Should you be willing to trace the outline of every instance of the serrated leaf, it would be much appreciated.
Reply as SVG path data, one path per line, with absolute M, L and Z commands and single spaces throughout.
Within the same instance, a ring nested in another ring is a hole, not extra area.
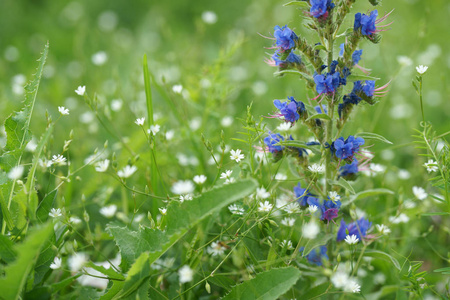
M 388 140 L 384 137 L 378 134 L 366 132 L 362 132 L 360 133 L 355 134 L 356 137 L 360 137 L 366 139 L 378 140 L 385 143 L 390 144 L 394 144 Z
M 0 236 L 0 259 L 7 263 L 11 263 L 16 257 L 16 253 L 13 248 L 13 243 L 7 236 L 1 235 Z
M 341 177 L 338 181 L 332 180 L 329 179 L 328 182 L 330 185 L 337 185 L 342 187 L 348 191 L 353 194 L 355 194 L 355 192 L 353 188 L 350 184 L 350 183 L 346 181 L 346 180 Z
M 306 244 L 302 254 L 302 256 L 306 256 L 314 249 L 320 246 L 326 245 L 326 243 L 335 235 L 329 234 L 325 234 L 327 235 L 323 235 L 318 238 L 310 240 L 308 240 L 307 244 Z
M 50 223 L 41 228 L 37 228 L 32 232 L 30 232 L 27 238 L 23 243 L 14 248 L 17 253 L 17 259 L 12 263 L 6 267 L 4 269 L 5 276 L 0 279 L 0 289 L 2 292 L 1 296 L 5 299 L 19 299 L 23 289 L 29 273 L 30 273 L 37 259 L 41 249 L 47 241 L 53 231 L 53 225 Z
M 322 119 L 330 121 L 332 119 L 326 114 L 322 113 L 320 114 L 316 114 L 309 117 L 306 121 L 309 121 L 315 119 Z
M 122 299 L 128 296 L 138 289 L 143 283 L 149 277 L 151 272 L 150 269 L 149 257 L 149 253 L 144 252 L 138 258 L 130 269 L 128 273 L 122 289 L 113 299 Z
M 239 299 L 244 300 L 268 300 L 277 299 L 291 288 L 297 281 L 300 277 L 301 273 L 297 268 L 291 267 L 286 267 L 288 268 L 273 269 L 258 274 L 253 278 L 233 287 L 229 294 L 221 299 L 225 300 Z
M 305 1 L 292 1 L 290 2 L 289 2 L 283 5 L 284 6 L 295 6 L 299 8 L 308 8 L 310 7 L 309 3 L 308 3 Z

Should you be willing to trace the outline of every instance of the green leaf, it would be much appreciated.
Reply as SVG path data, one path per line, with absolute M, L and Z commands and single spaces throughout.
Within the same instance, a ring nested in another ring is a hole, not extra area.
M 391 264 L 400 271 L 401 269 L 401 267 L 399 263 L 395 258 L 388 254 L 384 252 L 377 250 L 366 249 L 364 253 L 364 256 L 379 259 L 393 263 Z
M 309 121 L 315 119 L 322 119 L 330 121 L 332 119 L 326 114 L 322 113 L 320 114 L 316 114 L 309 117 L 306 121 Z
M 16 256 L 16 253 L 13 248 L 13 243 L 7 236 L 1 235 L 0 236 L 0 259 L 7 263 L 10 263 L 15 260 Z
M 330 234 L 325 234 L 327 235 L 323 235 L 320 237 L 312 240 L 308 240 L 307 244 L 305 246 L 304 250 L 302 254 L 303 257 L 308 255 L 311 251 L 317 247 L 325 245 L 334 235 Z
M 370 80 L 374 80 L 376 81 L 381 79 L 379 78 L 378 78 L 361 74 L 352 74 L 347 77 L 348 82 L 349 81 L 352 82 L 359 81 Z
M 332 180 L 329 179 L 328 182 L 330 185 L 337 185 L 342 187 L 348 191 L 353 194 L 355 194 L 355 192 L 353 188 L 350 184 L 350 183 L 346 181 L 346 180 L 341 177 L 338 181 Z
M 388 140 L 384 137 L 380 135 L 373 133 L 366 132 L 363 132 L 355 134 L 356 137 L 360 137 L 366 139 L 378 140 L 385 143 L 390 144 L 394 144 Z
M 105 267 L 97 265 L 92 262 L 88 262 L 85 266 L 93 269 L 105 275 L 111 279 L 116 280 L 125 280 L 124 276 L 121 274 L 115 271 L 113 267 L 111 267 L 107 269 Z
M 195 225 L 207 216 L 252 193 L 256 189 L 257 183 L 253 180 L 248 179 L 213 189 L 190 201 L 186 201 L 182 203 L 174 202 L 168 207 L 166 217 L 167 225 L 164 231 L 157 229 L 143 228 L 138 231 L 132 231 L 125 227 L 121 227 L 113 225 L 108 226 L 107 230 L 112 234 L 116 243 L 120 250 L 123 259 L 122 264 L 123 269 L 127 270 L 130 265 L 144 252 L 150 252 L 149 260 L 151 264 L 164 253 L 184 235 L 188 229 Z
M 26 240 L 15 248 L 18 258 L 4 269 L 5 276 L 0 279 L 0 290 L 3 292 L 1 296 L 5 299 L 19 299 L 23 289 L 29 273 L 31 272 L 32 268 L 35 263 L 42 248 L 49 238 L 53 230 L 53 224 L 49 223 L 43 227 L 37 228 L 29 234 Z
M 272 269 L 258 274 L 253 278 L 235 286 L 234 286 L 229 294 L 222 298 L 224 300 L 230 299 L 252 300 L 257 299 L 261 300 L 265 299 L 268 300 L 277 299 L 291 288 L 297 281 L 300 277 L 301 273 L 297 268 L 291 267 L 286 268 Z
M 431 213 L 425 213 L 420 215 L 423 216 L 429 216 L 444 215 L 450 215 L 450 213 L 448 212 L 433 212 Z
M 52 292 L 55 293 L 64 288 L 68 286 L 73 282 L 79 277 L 83 275 L 81 274 L 77 274 L 77 275 L 70 277 L 67 278 L 53 284 L 49 286 Z
M 320 44 L 316 44 L 313 48 L 315 50 L 321 50 L 328 51 L 326 47 L 324 45 Z
M 308 145 L 304 142 L 292 140 L 284 140 L 286 141 L 281 141 L 275 145 L 289 146 L 294 147 L 298 147 L 302 148 L 307 149 L 317 154 L 319 154 L 321 153 L 317 146 L 310 146 Z
M 302 77 L 306 80 L 310 82 L 314 83 L 314 79 L 309 74 L 295 70 L 290 69 L 288 70 L 283 70 L 275 72 L 274 71 L 274 76 L 281 76 L 285 74 L 289 74 L 298 75 Z
M 447 268 L 442 268 L 434 270 L 434 272 L 439 272 L 445 274 L 450 274 L 450 267 L 445 267 Z
M 128 296 L 139 288 L 149 277 L 151 272 L 149 260 L 149 253 L 143 252 L 135 262 L 131 268 L 128 273 L 122 289 L 113 299 L 121 299 Z
M 42 223 L 46 222 L 49 216 L 50 211 L 54 206 L 57 194 L 57 190 L 55 189 L 46 195 L 39 205 L 37 209 L 36 214 L 37 220 L 41 223 Z
M 344 202 L 342 205 L 345 206 L 357 200 L 382 194 L 388 194 L 392 195 L 395 193 L 392 191 L 388 189 L 380 188 L 378 189 L 372 189 L 363 191 L 356 194 L 351 197 L 350 197 L 349 201 Z
M 318 297 L 323 295 L 327 293 L 328 289 L 330 288 L 330 284 L 327 282 L 326 282 L 312 288 L 307 289 L 307 292 L 297 299 L 302 299 L 306 300 L 311 299 L 318 299 Z
M 299 8 L 309 8 L 310 6 L 308 2 L 304 1 L 293 1 L 289 2 L 283 5 L 284 6 L 295 6 Z

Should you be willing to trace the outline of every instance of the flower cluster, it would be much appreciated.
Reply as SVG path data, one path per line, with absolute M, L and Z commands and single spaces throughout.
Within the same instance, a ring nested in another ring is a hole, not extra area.
M 360 240 L 365 237 L 367 236 L 367 232 L 370 227 L 371 227 L 372 223 L 368 221 L 368 220 L 364 218 L 360 218 L 360 219 L 347 225 L 343 218 L 341 221 L 340 227 L 337 234 L 337 241 L 341 241 L 346 239 L 347 235 L 354 235 Z
M 333 1 L 331 0 L 312 0 L 310 1 L 311 7 L 310 12 L 311 16 L 312 16 L 316 18 L 326 19 L 328 17 L 329 11 L 335 7 L 335 4 L 331 2 Z
M 316 85 L 316 90 L 319 95 L 326 94 L 334 94 L 341 85 L 346 85 L 347 81 L 347 77 L 351 74 L 348 67 L 343 67 L 342 72 L 337 71 L 337 67 L 339 64 L 339 62 L 335 60 L 330 64 L 329 72 L 324 75 L 318 74 L 314 75 L 314 81 Z
M 331 148 L 332 151 L 336 158 L 343 160 L 347 160 L 352 161 L 352 159 L 356 153 L 360 150 L 360 146 L 365 144 L 363 143 L 365 143 L 364 139 L 360 137 L 356 138 L 354 136 L 350 135 L 345 141 L 343 137 L 338 138 L 337 140 L 332 143 Z

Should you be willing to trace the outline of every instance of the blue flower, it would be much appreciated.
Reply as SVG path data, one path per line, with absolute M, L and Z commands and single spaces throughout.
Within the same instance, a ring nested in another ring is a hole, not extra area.
M 278 51 L 277 51 L 272 55 L 272 59 L 275 61 L 275 65 L 278 66 L 285 66 L 290 64 L 294 65 L 297 64 L 301 64 L 301 57 L 297 55 L 291 51 L 287 56 L 285 60 L 280 59 L 280 55 L 283 55 Z
M 304 103 L 300 101 L 298 102 L 293 98 L 295 97 L 288 97 L 289 102 L 282 102 L 279 100 L 274 100 L 274 104 L 286 121 L 293 123 L 299 119 L 300 118 L 300 114 L 298 113 L 303 113 L 306 109 Z
M 295 48 L 295 41 L 298 40 L 298 36 L 289 28 L 286 25 L 281 28 L 278 25 L 274 27 L 274 36 L 276 39 L 276 45 L 283 51 L 289 50 L 290 49 Z
M 361 57 L 363 50 L 355 50 L 352 55 L 352 57 L 353 65 L 354 65 L 358 64 L 361 59 Z
M 348 235 L 356 235 L 359 240 L 360 240 L 367 235 L 367 230 L 371 227 L 372 223 L 368 221 L 368 220 L 364 218 L 360 218 L 360 219 L 347 225 L 345 221 L 341 218 L 341 224 L 337 234 L 337 241 L 341 241 L 344 240 L 347 235 L 347 231 L 348 231 Z
M 375 24 L 376 20 L 379 11 L 375 10 L 371 12 L 369 16 L 364 14 L 359 13 L 355 14 L 354 29 L 356 31 L 361 28 L 361 33 L 366 36 L 369 36 L 375 33 L 376 33 L 376 28 Z
M 283 150 L 285 146 L 277 145 L 276 144 L 282 141 L 284 141 L 284 139 L 280 134 L 276 134 L 272 133 L 269 132 L 269 134 L 265 139 L 264 137 L 264 142 L 268 148 L 268 151 L 272 153 L 279 152 Z
M 343 103 L 345 104 L 349 104 L 349 103 L 357 105 L 362 100 L 361 97 L 360 97 L 353 92 L 349 93 L 351 94 L 345 95 L 344 95 L 343 99 Z
M 313 249 L 306 257 L 308 261 L 309 262 L 318 266 L 322 266 L 323 264 L 323 259 L 327 260 L 329 259 L 327 255 L 327 247 L 325 246 L 320 246 L 319 250 L 318 248 Z M 304 247 L 302 247 L 299 249 L 300 253 L 303 253 L 304 249 Z
M 328 16 L 328 10 L 334 8 L 335 5 L 333 4 L 331 0 L 310 0 L 311 7 L 310 12 L 313 17 L 318 18 L 323 16 L 326 17 Z
M 341 43 L 343 44 L 340 44 L 340 50 L 339 55 L 341 58 L 344 54 L 345 48 L 345 43 Z
M 361 145 L 365 143 L 364 139 L 359 137 L 357 139 L 353 136 L 349 136 L 345 141 L 343 137 L 338 138 L 335 142 L 332 143 L 332 147 L 331 148 L 337 158 L 341 159 L 345 159 L 353 157 L 355 153 L 359 151 Z
M 365 84 L 362 89 L 365 94 L 369 97 L 373 97 L 375 88 L 375 81 L 371 80 L 367 80 L 366 79 Z
M 315 205 L 319 207 L 320 207 L 319 199 L 315 197 L 309 191 L 309 190 L 302 188 L 300 183 L 298 183 L 298 185 L 294 187 L 294 194 L 296 198 L 296 200 L 299 204 L 300 206 L 304 206 Z
M 358 172 L 358 161 L 355 159 L 354 159 L 351 164 L 347 164 L 341 167 L 340 166 L 339 172 L 340 172 L 339 176 L 345 177 L 349 176 L 350 177 Z
M 328 73 L 326 76 L 322 75 L 316 75 L 314 76 L 314 80 L 316 84 L 316 91 L 320 94 L 327 93 L 334 93 L 339 85 L 340 83 L 340 76 L 339 72 L 336 72 L 333 74 Z
M 318 105 L 314 107 L 315 111 L 319 114 L 324 114 L 322 113 L 326 114 L 328 113 L 326 105 L 322 104 L 322 107 L 321 107 Z

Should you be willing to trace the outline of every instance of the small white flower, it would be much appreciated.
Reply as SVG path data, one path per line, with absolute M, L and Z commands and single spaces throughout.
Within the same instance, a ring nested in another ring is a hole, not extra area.
M 284 240 L 280 243 L 280 247 L 283 248 L 285 248 L 289 250 L 294 249 L 291 241 L 289 240 Z
M 49 168 L 53 163 L 53 161 L 52 160 L 48 160 L 44 159 L 43 161 L 43 159 L 39 159 L 39 161 L 38 162 L 41 167 L 45 169 L 45 168 Z
M 196 184 L 201 185 L 207 180 L 207 177 L 206 176 L 202 174 L 203 175 L 195 175 L 193 179 L 193 180 Z
M 193 279 L 194 272 L 193 271 L 188 265 L 184 265 L 184 266 L 180 268 L 178 272 L 179 278 L 180 283 L 184 283 L 192 281 Z
M 308 168 L 312 173 L 321 174 L 325 172 L 325 168 L 324 165 L 314 164 L 312 166 L 308 166 Z
M 25 150 L 30 152 L 34 152 L 36 149 L 38 145 L 37 142 L 37 140 L 33 137 L 31 141 L 27 144 Z
M 123 169 L 118 171 L 117 175 L 121 178 L 128 178 L 134 174 L 137 170 L 137 167 L 135 166 L 126 165 Z
M 234 204 L 229 206 L 228 207 L 228 208 L 232 214 L 241 215 L 243 215 L 245 211 L 241 206 Z
M 414 185 L 412 189 L 413 193 L 417 199 L 422 200 L 426 199 L 428 195 L 423 188 L 415 186 Z
M 275 176 L 275 180 L 282 181 L 287 180 L 287 175 L 281 173 L 277 173 Z
M 403 180 L 408 180 L 411 176 L 410 172 L 406 170 L 402 169 L 401 168 L 398 172 L 398 177 Z
M 107 53 L 103 51 L 99 51 L 91 56 L 91 60 L 93 64 L 99 66 L 105 64 L 108 59 L 108 57 Z
M 175 135 L 175 131 L 173 130 L 168 130 L 165 134 L 166 141 L 167 140 L 169 140 L 173 139 L 174 135 Z
M 217 22 L 217 16 L 215 12 L 211 11 L 204 11 L 201 17 L 204 23 L 205 22 L 207 24 L 213 24 Z
M 333 285 L 337 288 L 341 288 L 345 287 L 348 283 L 349 279 L 349 277 L 346 273 L 341 271 L 338 271 L 331 276 L 331 281 Z
M 55 218 L 62 216 L 62 212 L 60 208 L 57 209 L 53 208 L 52 208 L 49 213 L 49 216 Z
M 379 232 L 383 235 L 387 235 L 391 232 L 390 228 L 383 224 L 376 224 L 376 227 Z
M 51 263 L 50 268 L 54 270 L 61 268 L 62 263 L 62 259 L 58 257 L 55 257 L 53 262 Z
M 389 222 L 394 223 L 392 224 L 407 223 L 409 221 L 409 217 L 403 213 L 399 214 L 401 215 L 395 216 L 390 216 L 389 218 Z
M 259 202 L 259 204 L 258 211 L 263 212 L 269 212 L 273 207 L 273 205 L 268 202 L 270 201 L 266 201 L 263 203 L 264 202 Z
M 293 218 L 289 218 L 285 217 L 287 218 L 282 219 L 281 224 L 285 226 L 290 227 L 294 226 L 295 222 L 295 219 Z
M 175 93 L 180 94 L 182 92 L 183 88 L 183 86 L 181 85 L 175 85 L 172 87 L 172 91 Z
M 337 192 L 333 191 L 330 191 L 329 194 L 329 199 L 334 202 L 339 201 L 341 199 Z
M 58 106 L 58 111 L 59 111 L 61 115 L 69 115 L 69 109 L 66 108 L 62 106 Z
M 308 211 L 312 214 L 316 212 L 318 210 L 318 206 L 314 205 L 309 205 L 308 207 Z
M 230 179 L 231 177 L 231 175 L 233 171 L 231 170 L 226 170 L 225 172 L 221 173 L 220 179 Z
M 80 218 L 73 216 L 69 218 L 69 222 L 75 225 L 80 224 L 82 222 Z
M 291 129 L 291 123 L 289 122 L 284 122 L 280 124 L 277 128 L 277 130 L 282 131 L 287 131 Z
M 103 160 L 105 161 L 100 161 L 95 164 L 95 170 L 98 172 L 106 172 L 109 166 L 109 162 L 111 162 L 107 159 Z
M 117 111 L 121 110 L 123 103 L 124 102 L 120 99 L 115 99 L 111 101 L 111 110 L 116 111 Z
M 74 253 L 74 255 L 70 257 L 69 256 L 68 262 L 69 268 L 71 271 L 72 272 L 77 272 L 87 263 L 88 259 L 87 255 L 84 253 Z
M 416 207 L 416 203 L 414 201 L 410 200 L 405 200 L 403 204 L 406 209 L 411 209 Z
M 256 189 L 256 198 L 259 199 L 268 199 L 266 198 L 270 197 L 270 193 L 266 191 L 267 190 L 263 187 L 261 187 Z
M 297 202 L 294 202 L 290 203 L 282 209 L 289 214 L 292 214 L 300 212 L 300 208 L 298 203 Z
M 429 161 L 428 159 L 428 162 L 423 164 L 423 166 L 427 168 L 428 173 L 435 172 L 438 170 L 437 162 L 433 161 L 435 160 L 430 159 Z
M 8 178 L 12 180 L 17 180 L 21 178 L 24 172 L 24 167 L 23 165 L 19 165 L 12 168 L 11 169 L 8 174 Z
M 241 154 L 241 150 L 239 149 L 235 150 L 231 150 L 230 152 L 231 156 L 230 157 L 231 159 L 237 161 L 235 162 L 240 162 L 243 158 L 244 160 L 244 154 Z
M 175 182 L 172 187 L 171 190 L 174 194 L 180 195 L 185 194 L 190 194 L 194 192 L 195 188 L 194 184 L 189 180 L 182 180 Z
M 159 210 L 162 215 L 166 215 L 167 211 L 167 209 L 165 208 L 159 208 Z
M 117 206 L 113 204 L 108 206 L 103 207 L 100 209 L 100 213 L 107 218 L 112 218 L 115 214 L 117 210 Z
M 138 118 L 135 120 L 135 124 L 139 126 L 142 126 L 143 125 L 145 121 L 145 117 L 141 117 L 143 118 Z
M 407 56 L 397 56 L 397 59 L 398 63 L 404 66 L 409 66 L 413 64 L 413 63 L 412 59 Z
M 207 249 L 208 254 L 211 254 L 211 256 L 219 256 L 223 254 L 226 249 L 226 248 L 222 246 L 219 242 L 212 242 L 210 246 Z
M 429 66 L 420 65 L 416 67 L 416 71 L 421 75 L 422 75 L 427 71 L 428 67 Z
M 224 183 L 224 184 L 228 184 L 233 183 L 236 181 L 235 178 L 228 178 L 230 179 L 226 179 Z
M 349 289 L 354 293 L 360 293 L 361 289 L 361 287 L 358 283 L 354 282 L 351 282 L 351 286 L 350 284 Z
M 148 134 L 153 133 L 151 134 L 156 135 L 160 130 L 160 125 L 156 124 L 157 125 L 151 125 L 147 132 Z
M 85 86 L 78 86 L 78 87 L 75 91 L 75 93 L 81 96 L 83 96 L 85 94 L 86 88 Z
M 319 233 L 320 231 L 320 229 L 318 225 L 314 222 L 310 222 L 303 225 L 302 229 L 303 237 L 307 238 L 308 239 L 315 239 Z
M 193 199 L 192 195 L 190 194 L 186 194 L 184 195 L 180 195 L 179 199 L 181 203 L 185 201 L 192 201 Z
M 373 280 L 375 284 L 381 284 L 381 285 L 385 283 L 386 279 L 386 276 L 382 273 L 378 273 L 374 276 Z
M 357 244 L 359 240 L 356 235 L 352 234 L 351 236 L 349 235 L 346 236 L 345 241 L 346 243 L 350 245 Z
M 233 118 L 230 116 L 226 116 L 221 119 L 221 124 L 223 127 L 227 127 L 231 126 L 233 122 Z
M 371 163 L 369 167 L 372 172 L 377 173 L 383 173 L 386 169 L 386 167 L 382 165 L 373 163 Z
M 66 158 L 60 154 L 56 155 L 53 155 L 52 160 L 53 163 L 60 165 L 64 165 L 66 162 Z

